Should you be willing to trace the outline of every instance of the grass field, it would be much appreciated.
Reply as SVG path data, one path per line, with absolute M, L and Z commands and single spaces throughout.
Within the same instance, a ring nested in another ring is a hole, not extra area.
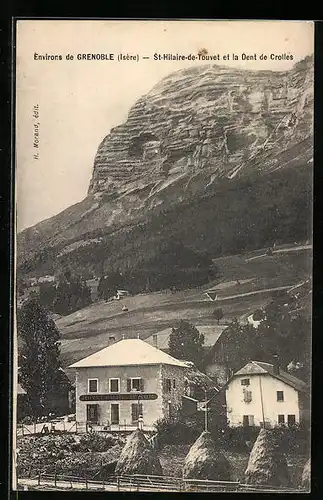
M 179 319 L 186 319 L 196 325 L 212 325 L 217 323 L 211 314 L 216 307 L 221 307 L 225 315 L 221 323 L 228 323 L 233 317 L 244 318 L 270 301 L 275 294 L 270 288 L 294 285 L 310 275 L 311 269 L 311 251 L 302 249 L 288 252 L 276 253 L 271 256 L 265 255 L 255 259 L 251 258 L 263 254 L 264 250 L 241 255 L 218 258 L 214 262 L 220 273 L 220 279 L 198 288 L 175 292 L 165 291 L 142 294 L 125 298 L 119 301 L 97 302 L 81 310 L 55 320 L 62 336 L 62 362 L 64 369 L 70 364 L 99 350 L 107 345 L 109 336 L 113 335 L 117 339 L 138 337 L 144 339 L 157 332 L 174 325 Z M 205 291 L 216 288 L 218 295 L 217 300 L 213 302 L 206 296 Z M 128 312 L 122 312 L 122 307 L 126 303 Z
M 163 471 L 165 476 L 181 477 L 184 461 L 190 447 L 189 445 L 167 445 L 160 451 L 159 456 Z M 232 467 L 232 481 L 243 481 L 245 471 L 247 467 L 249 456 L 249 454 L 240 452 L 224 451 L 223 453 L 229 461 Z M 287 461 L 290 475 L 293 486 L 297 487 L 299 483 L 304 466 L 308 458 L 301 455 L 287 455 Z

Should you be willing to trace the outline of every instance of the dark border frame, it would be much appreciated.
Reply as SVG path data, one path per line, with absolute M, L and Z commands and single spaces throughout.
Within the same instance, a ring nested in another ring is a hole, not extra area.
M 54 9 L 49 5 L 35 5 L 36 1 L 21 5 L 17 1 L 12 13 L 7 6 L 0 33 L 2 52 L 0 52 L 2 92 L 2 107 L 6 132 L 1 136 L 0 160 L 2 159 L 0 172 L 2 177 L 0 182 L 1 190 L 0 204 L 2 211 L 0 244 L 2 269 L 2 295 L 0 319 L 2 337 L 1 362 L 1 415 L 2 423 L 1 430 L 2 456 L 9 456 L 8 467 L 2 467 L 1 485 L 5 494 L 3 498 L 18 498 L 18 494 L 11 490 L 11 424 L 12 417 L 11 398 L 12 375 L 11 370 L 12 348 L 12 304 L 14 221 L 13 214 L 14 202 L 14 176 L 15 156 L 14 151 L 15 109 L 14 95 L 12 91 L 15 87 L 15 19 L 47 19 L 53 17 L 47 12 L 59 8 L 58 1 Z M 316 168 L 314 172 L 314 238 L 313 259 L 314 263 L 313 280 L 313 379 L 313 408 L 312 433 L 315 437 L 312 441 L 312 488 L 311 497 L 321 490 L 320 435 L 321 427 L 319 405 L 322 390 L 320 386 L 320 369 L 323 365 L 320 353 L 321 342 L 319 336 L 322 335 L 320 316 L 322 308 L 321 303 L 323 298 L 322 277 L 320 263 L 320 236 L 323 231 L 322 200 L 322 170 L 320 166 L 323 154 L 322 138 L 323 82 L 322 60 L 323 56 L 323 21 L 316 21 L 315 30 L 315 160 Z M 54 17 L 54 19 L 94 19 L 147 20 L 151 19 L 184 20 L 197 19 L 197 17 L 86 17 L 69 17 L 70 7 L 65 3 L 66 15 Z M 32 498 L 33 492 L 18 492 L 24 499 Z M 73 493 L 57 492 L 58 499 L 66 495 L 69 499 Z M 75 498 L 81 498 L 87 494 L 78 492 Z M 166 1 L 162 6 L 166 12 L 169 6 Z M 140 8 L 136 4 L 135 8 L 137 15 Z M 262 19 L 275 19 L 275 17 L 262 17 Z M 205 17 L 204 20 L 212 20 L 212 17 Z M 162 3 L 157 3 L 154 7 L 160 7 Z M 36 492 L 36 498 L 43 492 Z M 51 496 L 57 493 L 45 492 Z M 34 11 L 39 15 L 30 15 Z M 19 8 L 20 16 L 16 15 Z

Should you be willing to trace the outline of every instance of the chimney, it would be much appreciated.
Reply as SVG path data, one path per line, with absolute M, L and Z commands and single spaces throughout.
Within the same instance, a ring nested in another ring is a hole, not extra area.
M 109 345 L 113 344 L 115 341 L 115 336 L 109 336 Z
M 277 354 L 275 355 L 274 355 L 273 372 L 274 375 L 279 375 L 280 371 L 280 369 L 279 358 Z
M 158 348 L 158 338 L 157 334 L 153 334 L 153 344 L 155 348 Z

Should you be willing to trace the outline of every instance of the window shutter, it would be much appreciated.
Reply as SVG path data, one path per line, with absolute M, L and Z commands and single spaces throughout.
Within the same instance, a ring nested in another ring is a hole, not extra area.
M 137 404 L 133 404 L 131 405 L 131 409 L 132 413 L 131 414 L 132 418 L 132 422 L 136 421 L 137 419 Z
M 127 392 L 131 392 L 131 379 L 127 379 Z
M 141 402 L 139 405 L 139 415 L 142 415 L 143 417 L 143 406 Z
M 142 379 L 140 379 L 140 391 L 143 392 L 144 392 L 144 380 Z
M 252 400 L 252 391 L 244 390 L 244 402 L 251 402 Z

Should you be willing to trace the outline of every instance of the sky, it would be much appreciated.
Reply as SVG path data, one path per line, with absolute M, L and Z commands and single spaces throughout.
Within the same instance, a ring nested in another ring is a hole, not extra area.
M 314 23 L 307 21 L 170 21 L 18 20 L 17 24 L 16 77 L 16 197 L 18 232 L 43 220 L 82 200 L 86 196 L 92 172 L 94 158 L 99 144 L 113 127 L 124 122 L 131 106 L 165 76 L 174 71 L 194 65 L 210 64 L 210 61 L 154 61 L 153 53 L 194 54 L 205 48 L 211 56 L 219 53 L 221 60 L 213 63 L 225 66 L 280 71 L 290 69 L 295 63 L 314 51 Z M 77 60 L 76 55 L 85 53 L 115 54 L 115 60 Z M 116 56 L 120 53 L 138 55 L 139 61 L 118 61 Z M 35 59 L 35 55 L 62 55 L 62 60 L 45 60 Z M 270 60 L 270 54 L 293 56 L 293 60 Z M 241 60 L 242 53 L 257 56 L 257 60 Z M 36 130 L 38 134 L 38 148 L 33 147 Z M 232 61 L 232 52 L 240 56 L 238 61 Z M 74 60 L 66 60 L 67 53 L 74 55 Z M 268 60 L 260 60 L 260 54 L 267 54 Z M 222 60 L 225 54 L 229 54 L 230 60 Z M 34 117 L 34 106 L 39 114 Z

